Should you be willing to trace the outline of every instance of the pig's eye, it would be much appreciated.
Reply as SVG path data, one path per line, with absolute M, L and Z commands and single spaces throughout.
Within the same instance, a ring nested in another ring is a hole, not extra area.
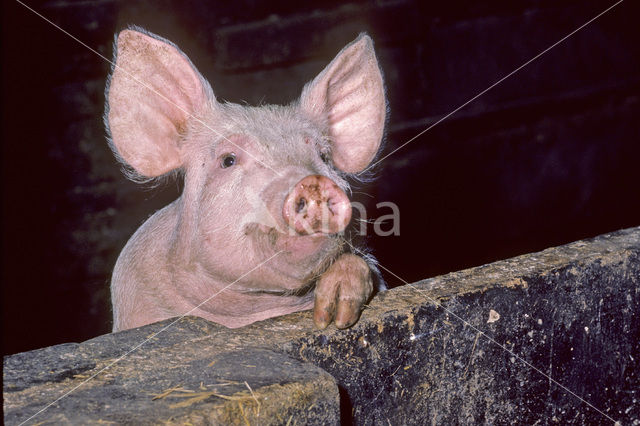
M 227 168 L 232 166 L 236 164 L 236 155 L 233 153 L 229 153 L 222 156 L 220 166 L 221 164 L 221 168 Z
M 329 154 L 326 152 L 320 152 L 320 154 L 319 154 L 322 161 L 326 164 L 330 163 L 329 162 Z

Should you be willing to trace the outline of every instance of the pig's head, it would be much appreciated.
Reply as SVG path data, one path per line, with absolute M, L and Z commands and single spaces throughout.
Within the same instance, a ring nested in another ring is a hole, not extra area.
M 138 177 L 152 179 L 176 171 L 184 173 L 184 189 L 181 197 L 168 207 L 171 224 L 165 231 L 171 267 L 231 282 L 256 267 L 237 284 L 246 291 L 296 291 L 324 268 L 343 249 L 340 235 L 349 222 L 351 214 L 346 177 L 363 171 L 378 152 L 385 122 L 386 108 L 382 78 L 370 38 L 363 34 L 343 49 L 318 76 L 304 87 L 300 99 L 287 106 L 250 107 L 218 102 L 210 86 L 184 54 L 170 42 L 138 29 L 121 31 L 116 42 L 117 58 L 107 91 L 107 109 L 105 115 L 113 149 L 119 159 Z

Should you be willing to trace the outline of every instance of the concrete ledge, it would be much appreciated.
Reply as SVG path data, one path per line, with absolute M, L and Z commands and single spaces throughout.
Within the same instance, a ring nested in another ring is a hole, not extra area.
M 230 330 L 197 318 L 170 320 L 129 331 L 106 335 L 78 344 L 66 344 L 4 357 L 4 423 L 115 423 L 334 424 L 424 424 L 489 423 L 640 424 L 640 227 L 410 284 L 376 296 L 357 325 L 348 330 L 313 331 L 308 311 L 266 321 L 238 330 Z M 62 396 L 44 412 L 30 417 Z

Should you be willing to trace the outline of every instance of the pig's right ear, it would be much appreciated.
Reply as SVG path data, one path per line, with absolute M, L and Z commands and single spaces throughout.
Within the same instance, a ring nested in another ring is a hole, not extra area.
M 383 81 L 370 37 L 362 33 L 358 38 L 344 48 L 328 66 L 310 83 L 304 88 L 300 101 L 301 108 L 313 116 L 327 120 L 331 140 L 332 156 L 333 162 L 339 169 L 348 173 L 362 172 L 373 159 L 381 145 L 386 115 L 386 104 Z
M 121 159 L 141 175 L 147 177 L 156 177 L 182 166 L 180 151 L 180 141 L 186 129 L 187 120 L 206 105 L 209 97 L 214 98 L 210 87 L 184 54 L 173 44 L 156 36 L 134 30 L 125 30 L 119 33 L 116 43 L 116 60 L 107 90 L 105 120 L 111 137 L 112 145 Z

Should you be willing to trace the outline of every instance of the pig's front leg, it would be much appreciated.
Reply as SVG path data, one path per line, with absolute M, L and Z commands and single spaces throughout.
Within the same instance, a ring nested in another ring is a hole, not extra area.
M 360 257 L 352 254 L 342 254 L 319 278 L 315 291 L 314 322 L 317 327 L 324 329 L 335 317 L 335 323 L 338 328 L 346 328 L 354 324 L 358 319 L 363 306 L 372 294 L 373 288 L 372 278 L 370 269 L 366 262 Z

